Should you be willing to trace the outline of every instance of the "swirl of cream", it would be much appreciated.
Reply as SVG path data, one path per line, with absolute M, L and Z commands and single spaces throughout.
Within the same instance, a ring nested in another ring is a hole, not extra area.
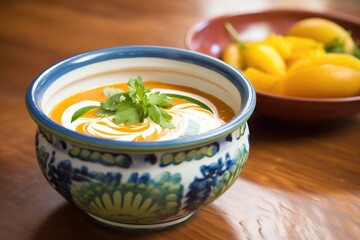
M 71 106 L 65 110 L 62 116 L 61 122 L 63 126 L 75 131 L 78 131 L 92 136 L 116 140 L 133 141 L 154 141 L 169 140 L 187 136 L 195 135 L 206 132 L 221 126 L 225 123 L 218 117 L 218 113 L 215 106 L 211 104 L 207 101 L 206 104 L 211 107 L 212 112 L 201 107 L 193 103 L 184 103 L 173 106 L 167 110 L 172 117 L 171 123 L 177 128 L 171 129 L 163 128 L 154 122 L 149 118 L 145 119 L 143 123 L 139 123 L 132 125 L 116 124 L 112 121 L 112 117 L 80 117 L 71 123 L 71 120 L 73 115 L 77 110 L 87 106 L 100 106 L 100 103 L 96 101 L 82 101 Z M 185 95 L 182 91 L 181 94 Z

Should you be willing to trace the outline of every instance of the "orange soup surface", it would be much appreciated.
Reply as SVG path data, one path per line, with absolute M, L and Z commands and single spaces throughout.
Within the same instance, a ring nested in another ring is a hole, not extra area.
M 154 141 L 167 140 L 196 135 L 219 127 L 233 118 L 235 114 L 233 110 L 229 106 L 219 99 L 211 95 L 193 88 L 154 81 L 145 81 L 144 85 L 158 92 L 167 94 L 174 105 L 165 109 L 171 116 L 171 122 L 176 128 L 164 128 L 153 122 L 150 118 L 146 118 L 143 122 L 130 125 L 122 123 L 117 125 L 112 118 L 108 116 L 98 116 L 96 113 L 100 110 L 100 103 L 109 99 L 104 94 L 104 88 L 117 88 L 127 93 L 129 90 L 127 83 L 104 86 L 80 92 L 65 99 L 55 106 L 50 112 L 49 117 L 56 122 L 72 130 L 88 135 L 108 139 L 130 141 Z M 87 111 L 72 122 L 73 115 L 80 109 L 86 108 L 88 106 L 99 106 Z

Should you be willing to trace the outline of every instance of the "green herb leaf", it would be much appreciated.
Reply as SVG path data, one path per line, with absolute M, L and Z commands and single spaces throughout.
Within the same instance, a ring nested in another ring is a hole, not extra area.
M 149 115 L 151 119 L 162 127 L 172 129 L 176 127 L 169 121 L 172 118 L 170 114 L 168 113 L 162 108 L 156 105 L 152 104 L 151 103 L 148 107 L 148 109 Z
M 151 93 L 148 97 L 148 102 L 151 104 L 156 105 L 162 107 L 169 107 L 173 105 L 173 103 L 168 97 L 169 95 L 158 92 L 154 92 L 156 93 Z
M 141 77 L 137 77 L 139 78 L 129 80 L 128 84 L 130 91 L 129 90 L 129 95 L 133 101 L 133 102 L 140 103 L 142 104 L 140 105 L 146 105 L 147 101 L 147 98 L 146 93 L 150 92 L 151 91 L 150 89 L 145 87 L 142 82 L 142 78 Z
M 334 39 L 325 45 L 324 48 L 326 52 L 337 53 L 346 53 L 346 51 L 344 45 L 344 41 L 338 38 L 334 38 Z
M 119 93 L 114 95 L 113 95 L 105 101 L 100 104 L 102 109 L 109 111 L 116 111 L 117 107 L 118 104 L 126 100 L 127 93 Z
M 93 109 L 98 108 L 100 107 L 98 106 L 88 106 L 81 108 L 74 113 L 71 119 L 71 122 L 75 121 L 77 119 L 87 112 Z
M 95 114 L 99 116 L 114 116 L 114 122 L 117 124 L 122 124 L 130 125 L 142 122 L 148 117 L 163 128 L 174 128 L 170 121 L 172 116 L 163 109 L 163 108 L 172 106 L 173 104 L 166 94 L 162 94 L 158 92 L 151 93 L 151 89 L 144 86 L 141 77 L 137 77 L 128 81 L 129 92 L 121 92 L 114 89 L 104 91 L 104 94 L 108 96 L 108 99 L 100 104 L 101 109 Z
M 124 92 L 123 91 L 117 88 L 115 88 L 105 87 L 103 92 L 106 97 L 110 97 L 116 94 L 120 93 Z
M 355 43 L 355 47 L 354 47 L 352 55 L 359 59 L 360 59 L 360 41 L 356 41 Z
M 95 116 L 104 117 L 108 116 L 112 116 L 115 115 L 116 112 L 103 109 L 99 109 L 95 114 Z
M 207 105 L 200 101 L 191 97 L 177 94 L 173 94 L 167 93 L 166 95 L 170 97 L 176 98 L 183 99 L 196 104 L 201 107 L 207 110 L 208 110 L 213 113 L 213 112 L 210 107 L 207 106 Z
M 360 42 L 358 41 L 355 42 L 355 45 L 353 50 L 351 51 L 353 52 L 347 52 L 344 45 L 344 41 L 342 41 L 338 38 L 335 38 L 324 46 L 324 48 L 326 52 L 335 53 L 341 53 L 350 54 L 359 59 L 360 59 Z
M 136 107 L 130 106 L 128 107 L 130 108 L 125 108 L 124 106 L 123 110 L 118 111 L 115 115 L 114 120 L 116 124 L 118 124 L 123 123 L 127 125 L 131 125 L 135 124 L 139 122 L 142 122 L 138 113 L 138 109 Z

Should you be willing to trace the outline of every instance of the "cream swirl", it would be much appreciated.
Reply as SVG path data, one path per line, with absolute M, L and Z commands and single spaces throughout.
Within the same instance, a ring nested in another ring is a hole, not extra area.
M 169 140 L 187 136 L 191 136 L 203 133 L 219 127 L 224 124 L 224 121 L 219 118 L 216 107 L 209 101 L 199 96 L 192 94 L 187 94 L 187 96 L 198 99 L 209 107 L 211 111 L 207 110 L 192 102 L 181 103 L 168 108 L 167 111 L 172 117 L 171 123 L 176 127 L 173 129 L 162 128 L 157 124 L 153 122 L 150 118 L 145 119 L 143 123 L 139 123 L 132 125 L 116 124 L 112 121 L 112 117 L 101 117 L 93 116 L 89 117 L 83 116 L 72 122 L 72 117 L 77 110 L 87 106 L 100 106 L 100 102 L 87 100 L 79 102 L 68 107 L 64 112 L 61 119 L 61 124 L 67 128 L 93 136 L 108 139 L 130 141 L 154 141 Z M 186 93 L 172 90 L 171 92 L 183 95 Z

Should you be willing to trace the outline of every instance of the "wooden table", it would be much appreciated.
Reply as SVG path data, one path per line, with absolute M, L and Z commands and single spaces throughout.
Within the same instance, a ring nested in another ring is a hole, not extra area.
M 360 239 L 360 116 L 328 125 L 305 127 L 282 123 L 254 115 L 249 122 L 252 135 L 251 150 L 247 165 L 231 189 L 215 202 L 199 211 L 195 217 L 174 229 L 152 233 L 125 233 L 105 228 L 96 224 L 62 198 L 46 181 L 39 169 L 35 158 L 34 145 L 35 125 L 28 115 L 24 103 L 25 91 L 32 80 L 48 66 L 66 57 L 97 48 L 139 44 L 160 45 L 184 48 L 184 32 L 197 19 L 221 14 L 270 8 L 276 6 L 297 8 L 304 4 L 311 10 L 336 10 L 355 15 L 360 13 L 360 4 L 356 0 L 310 1 L 295 1 L 197 0 L 169 1 L 117 0 L 87 1 L 83 0 L 45 1 L 2 0 L 0 4 L 0 70 L 1 74 L 0 99 L 0 239 L 9 240 L 36 239 L 150 239 L 154 240 L 169 239 Z

